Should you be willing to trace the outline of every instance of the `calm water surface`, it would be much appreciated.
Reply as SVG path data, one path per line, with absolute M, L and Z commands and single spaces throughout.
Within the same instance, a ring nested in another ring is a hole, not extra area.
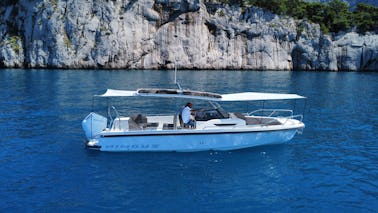
M 266 212 L 310 211 L 377 212 L 378 205 L 378 73 L 274 72 L 180 71 L 177 76 L 183 87 L 222 93 L 249 91 L 297 93 L 308 97 L 305 113 L 305 129 L 303 135 L 297 135 L 290 143 L 283 145 L 266 146 L 235 151 L 187 153 L 104 153 L 84 149 L 81 121 L 92 108 L 92 95 L 103 93 L 107 88 L 122 89 L 133 89 L 143 87 L 168 87 L 173 80 L 173 72 L 157 71 L 94 71 L 0 70 L 0 212 L 44 212 L 61 211 L 95 212 L 114 211 L 161 212 L 247 212 L 254 210 Z M 135 100 L 142 108 L 155 106 L 168 110 L 168 106 L 183 103 Z M 227 109 L 232 111 L 241 107 L 230 104 Z

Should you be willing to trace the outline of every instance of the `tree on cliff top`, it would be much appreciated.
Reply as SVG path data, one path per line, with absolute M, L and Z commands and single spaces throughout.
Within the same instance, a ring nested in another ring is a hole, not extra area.
M 341 0 L 333 0 L 327 4 L 318 2 L 306 2 L 303 0 L 218 0 L 223 3 L 239 5 L 243 7 L 254 6 L 259 7 L 280 15 L 286 15 L 301 19 L 307 19 L 314 23 L 318 23 L 321 27 L 322 31 L 326 33 L 331 32 L 337 33 L 337 32 L 350 30 L 355 26 L 360 34 L 369 31 L 378 31 L 378 8 L 371 5 L 360 3 L 358 4 L 352 13 L 349 9 L 349 5 Z
M 378 27 L 378 8 L 367 4 L 361 3 L 359 3 L 353 13 L 355 24 L 359 31 L 360 32 L 373 31 L 377 31 Z
M 326 12 L 325 14 L 326 16 L 324 21 L 326 25 L 332 32 L 336 32 L 343 31 L 350 29 L 351 23 L 352 14 L 349 10 L 349 5 L 346 3 L 339 0 L 334 0 L 330 2 L 326 8 Z
M 4 6 L 15 5 L 19 3 L 19 0 L 1 0 L 0 2 L 0 6 Z

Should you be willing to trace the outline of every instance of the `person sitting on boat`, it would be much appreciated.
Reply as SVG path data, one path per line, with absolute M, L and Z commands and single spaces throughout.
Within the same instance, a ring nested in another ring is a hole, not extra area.
M 182 120 L 184 124 L 184 126 L 187 126 L 192 128 L 195 127 L 195 121 L 191 118 L 192 110 L 193 112 L 192 107 L 193 106 L 192 103 L 188 102 L 183 109 L 181 113 Z

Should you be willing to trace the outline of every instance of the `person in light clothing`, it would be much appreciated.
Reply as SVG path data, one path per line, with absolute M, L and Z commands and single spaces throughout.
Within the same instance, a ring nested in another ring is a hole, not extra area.
M 183 123 L 185 124 L 183 125 L 186 125 L 190 127 L 194 127 L 195 126 L 195 122 L 192 118 L 191 120 L 192 106 L 193 106 L 192 103 L 188 102 L 184 108 L 181 113 Z

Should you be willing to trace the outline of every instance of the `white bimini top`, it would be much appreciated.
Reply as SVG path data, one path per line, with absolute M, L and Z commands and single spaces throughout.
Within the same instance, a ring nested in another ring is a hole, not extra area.
M 188 90 L 170 89 L 139 89 L 135 91 L 127 90 L 120 90 L 108 89 L 105 93 L 101 95 L 95 95 L 98 97 L 121 97 L 140 96 L 172 98 L 179 98 L 196 99 L 214 101 L 253 101 L 276 100 L 298 99 L 302 99 L 306 97 L 295 94 L 268 93 L 250 92 L 235 93 L 225 94 L 221 94 L 206 92 Z

